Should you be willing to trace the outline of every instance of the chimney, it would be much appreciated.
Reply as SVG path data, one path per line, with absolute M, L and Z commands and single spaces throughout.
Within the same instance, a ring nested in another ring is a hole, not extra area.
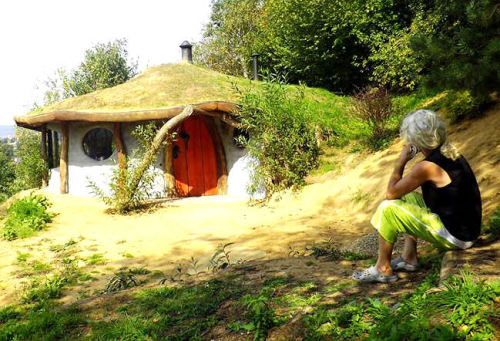
M 192 46 L 188 41 L 184 41 L 180 46 L 182 53 L 182 62 L 186 62 L 192 64 Z
M 255 53 L 253 54 L 252 55 L 253 73 L 253 78 L 254 80 L 258 80 L 258 60 L 259 54 Z

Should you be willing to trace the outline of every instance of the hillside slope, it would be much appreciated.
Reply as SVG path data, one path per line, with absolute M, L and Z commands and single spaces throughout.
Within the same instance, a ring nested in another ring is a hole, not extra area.
M 100 273 L 96 281 L 90 284 L 93 289 L 102 289 L 113 272 L 124 266 L 139 266 L 154 270 L 166 271 L 194 256 L 204 268 L 218 245 L 230 242 L 232 260 L 268 259 L 288 256 L 290 250 L 303 250 L 307 246 L 330 239 L 333 244 L 343 245 L 374 230 L 369 224 L 371 214 L 382 199 L 394 163 L 402 146 L 402 141 L 397 141 L 387 149 L 373 154 L 340 154 L 343 164 L 340 171 L 324 175 L 319 182 L 307 186 L 298 194 L 286 193 L 265 207 L 250 206 L 245 202 L 226 197 L 189 198 L 169 203 L 152 212 L 126 216 L 114 216 L 106 214 L 104 205 L 96 199 L 47 194 L 54 204 L 53 209 L 58 215 L 48 230 L 30 238 L 11 242 L 0 240 L 0 305 L 12 301 L 23 279 L 12 275 L 20 270 L 17 260 L 18 253 L 30 253 L 33 258 L 50 262 L 58 256 L 52 251 L 55 245 L 63 244 L 71 240 L 79 240 L 79 257 L 85 260 L 98 254 L 106 261 L 96 267 Z M 452 126 L 450 138 L 469 161 L 477 176 L 482 194 L 485 218 L 500 204 L 500 133 L 500 105 L 481 117 Z

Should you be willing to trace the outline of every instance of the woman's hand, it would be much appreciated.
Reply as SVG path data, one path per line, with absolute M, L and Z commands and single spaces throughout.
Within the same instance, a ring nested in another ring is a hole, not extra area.
M 413 152 L 412 153 L 412 149 L 410 145 L 405 145 L 402 150 L 400 156 L 399 160 L 405 164 L 410 160 L 417 154 Z

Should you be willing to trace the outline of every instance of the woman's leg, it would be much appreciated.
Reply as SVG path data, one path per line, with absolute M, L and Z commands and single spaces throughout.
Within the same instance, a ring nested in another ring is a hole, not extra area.
M 381 274 L 391 276 L 393 275 L 393 271 L 390 263 L 391 261 L 393 246 L 394 244 L 387 241 L 379 234 L 379 244 L 377 264 L 376 265 L 377 269 Z
M 403 260 L 410 264 L 415 265 L 419 264 L 418 263 L 417 250 L 417 237 L 411 235 L 405 234 L 405 242 L 403 252 L 401 256 Z
M 439 247 L 447 247 L 454 248 L 451 244 L 438 235 L 437 231 L 444 226 L 439 217 L 428 210 L 421 195 L 417 193 L 411 193 L 398 200 L 384 200 L 379 206 L 371 220 L 372 225 L 376 228 L 379 233 L 379 258 L 377 262 L 377 269 L 385 275 L 393 274 L 390 265 L 393 245 L 399 233 L 405 233 L 410 236 L 407 241 L 407 247 L 402 257 L 410 263 L 416 262 L 417 255 L 416 250 L 416 243 L 417 237 L 429 241 Z

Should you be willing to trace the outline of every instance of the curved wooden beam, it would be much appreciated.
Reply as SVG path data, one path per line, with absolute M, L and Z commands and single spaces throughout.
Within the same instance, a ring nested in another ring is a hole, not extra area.
M 175 107 L 146 110 L 127 111 L 119 112 L 92 112 L 70 111 L 56 111 L 44 114 L 17 116 L 14 118 L 17 124 L 24 127 L 32 129 L 38 129 L 44 124 L 52 122 L 103 122 L 107 123 L 122 122 L 138 122 L 142 121 L 170 119 L 180 114 L 186 106 L 175 106 Z M 192 105 L 193 111 L 200 114 L 211 116 L 218 117 L 230 125 L 237 124 L 235 113 L 238 109 L 237 104 L 228 102 L 215 101 L 213 102 L 205 102 Z

